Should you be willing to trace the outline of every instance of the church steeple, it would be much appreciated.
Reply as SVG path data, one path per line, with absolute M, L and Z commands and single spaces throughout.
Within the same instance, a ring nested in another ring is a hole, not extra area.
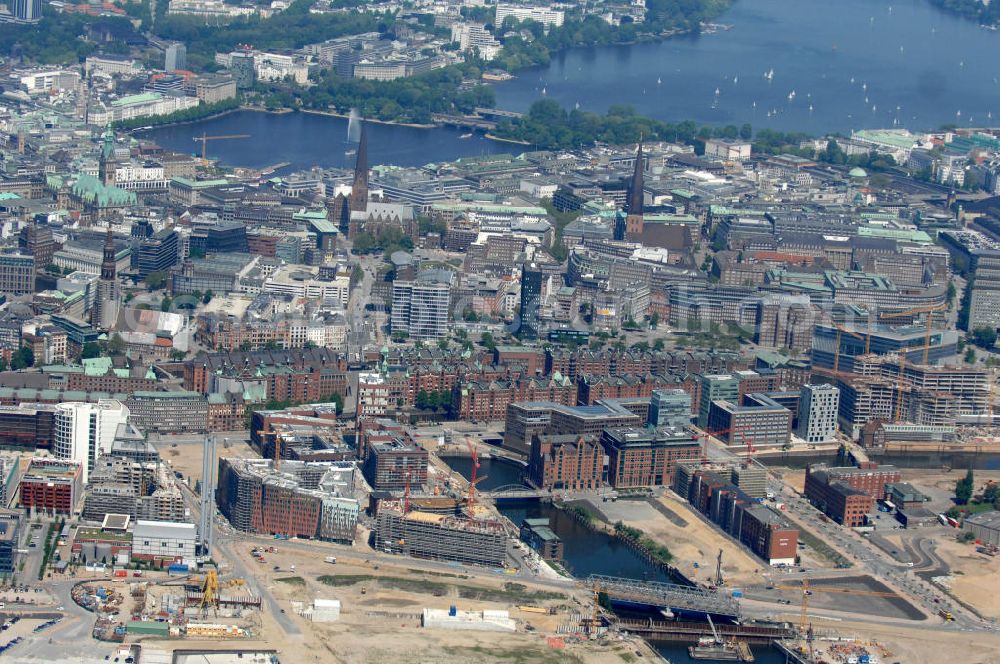
M 364 212 L 367 208 L 368 198 L 368 183 L 367 130 L 367 126 L 362 120 L 359 144 L 357 151 L 355 169 L 350 198 L 350 211 Z
M 114 328 L 117 322 L 121 304 L 121 295 L 116 276 L 116 253 L 111 225 L 109 224 L 103 248 L 103 257 L 100 278 L 97 283 L 97 291 L 91 315 L 92 325 L 98 329 L 105 330 L 110 330 Z
M 116 278 L 116 254 L 111 225 L 109 224 L 103 248 L 103 257 L 101 271 L 101 279 L 105 281 L 114 281 Z
M 627 211 L 629 215 L 643 215 L 643 210 L 644 164 L 643 147 L 640 139 L 633 174 L 630 182 L 628 206 Z
M 624 239 L 631 242 L 640 242 L 644 228 L 643 205 L 643 192 L 644 182 L 643 178 L 644 168 L 644 159 L 642 141 L 640 137 L 632 178 L 630 182 L 626 213 Z
M 102 184 L 106 186 L 110 186 L 114 184 L 115 173 L 114 144 L 115 136 L 110 124 L 108 124 L 103 135 L 103 140 L 101 153 L 99 159 L 99 178 Z

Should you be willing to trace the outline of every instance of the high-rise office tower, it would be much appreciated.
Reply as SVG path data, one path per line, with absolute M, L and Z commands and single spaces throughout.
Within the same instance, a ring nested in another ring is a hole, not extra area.
M 542 271 L 536 263 L 525 263 L 522 269 L 520 303 L 520 323 L 517 335 L 523 339 L 537 339 L 539 331 L 539 312 L 541 305 L 541 300 L 543 277 Z
M 165 71 L 169 72 L 173 72 L 177 70 L 182 70 L 186 68 L 186 46 L 182 43 L 170 43 L 165 52 Z

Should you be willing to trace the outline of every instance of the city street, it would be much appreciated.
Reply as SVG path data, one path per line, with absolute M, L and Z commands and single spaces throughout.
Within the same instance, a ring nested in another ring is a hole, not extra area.
M 888 585 L 919 606 L 930 616 L 934 616 L 943 608 L 950 610 L 956 620 L 946 627 L 953 629 L 987 628 L 996 629 L 995 625 L 982 621 L 979 617 L 964 609 L 939 589 L 916 574 L 916 563 L 913 567 L 893 560 L 887 553 L 876 548 L 864 537 L 831 521 L 819 518 L 821 513 L 786 485 L 776 483 L 772 480 L 771 488 L 783 499 L 786 507 L 784 513 L 801 528 L 817 536 L 853 562 L 859 570 Z

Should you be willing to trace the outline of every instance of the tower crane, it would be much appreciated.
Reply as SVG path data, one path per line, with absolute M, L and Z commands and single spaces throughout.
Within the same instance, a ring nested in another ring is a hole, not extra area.
M 274 430 L 268 422 L 266 429 L 259 430 L 257 431 L 258 435 L 268 436 L 273 434 L 274 438 L 273 456 L 274 464 L 275 471 L 280 470 L 282 438 L 283 434 L 279 431 Z M 263 440 L 261 443 L 261 452 L 263 455 L 264 447 Z
M 406 471 L 405 482 L 403 509 L 403 513 L 407 515 L 410 510 L 410 498 L 411 482 L 412 470 L 408 468 Z
M 477 477 L 478 470 L 480 466 L 478 454 L 471 440 L 466 437 L 466 441 L 472 460 L 471 471 L 469 485 L 468 500 L 467 502 L 470 516 L 473 515 L 475 500 L 476 485 L 486 479 L 488 476 Z
M 713 431 L 703 430 L 700 433 L 696 434 L 696 438 L 703 441 L 702 444 L 701 464 L 709 464 L 708 449 L 708 442 L 710 438 L 722 436 L 721 435 L 733 433 L 733 428 L 727 428 L 725 429 Z
M 248 134 L 213 135 L 208 135 L 204 133 L 199 137 L 193 137 L 192 141 L 201 143 L 201 158 L 203 162 L 207 161 L 207 145 L 208 141 L 221 140 L 244 139 L 252 137 Z
M 881 319 L 891 319 L 911 316 L 922 313 L 926 315 L 926 330 L 924 338 L 922 361 L 923 364 L 928 364 L 930 341 L 933 325 L 934 314 L 945 309 L 946 305 L 941 304 L 937 305 L 930 305 L 908 309 L 900 312 L 888 313 L 879 313 Z
M 727 434 L 740 434 L 740 442 L 744 443 L 748 452 L 748 458 L 752 461 L 753 456 L 757 451 L 753 443 L 753 438 L 747 435 L 744 430 L 730 427 L 729 428 L 713 431 L 703 431 L 695 436 L 696 438 L 704 441 L 702 445 L 702 464 L 709 464 L 708 451 L 708 441 L 710 438 L 717 437 Z M 730 444 L 736 444 L 731 439 Z
M 922 313 L 926 314 L 926 331 L 924 337 L 922 360 L 923 365 L 928 364 L 929 356 L 930 339 L 932 331 L 934 313 L 944 309 L 946 305 L 928 305 L 928 306 L 912 308 L 904 311 L 879 315 L 884 319 L 891 319 L 911 316 Z M 896 391 L 896 405 L 894 421 L 900 421 L 902 412 L 902 395 L 906 360 L 906 348 L 901 348 L 898 354 L 899 358 L 899 367 Z
M 835 353 L 833 371 L 834 376 L 839 375 L 839 361 L 841 349 L 841 343 L 842 335 L 845 333 L 856 338 L 865 340 L 865 354 L 870 353 L 871 334 L 864 335 L 848 329 L 837 323 L 830 321 L 836 330 Z
M 591 614 L 589 621 L 589 631 L 592 637 L 598 635 L 600 624 L 601 594 L 605 592 L 605 588 L 599 582 L 595 580 L 591 587 L 593 599 Z
M 815 592 L 848 594 L 875 597 L 896 598 L 900 597 L 897 593 L 865 590 L 827 586 L 817 587 L 809 585 L 809 579 L 803 579 L 801 586 L 787 585 L 776 585 L 775 589 L 801 591 L 801 606 L 799 628 L 802 634 L 807 634 L 811 628 L 808 622 L 808 598 Z
M 209 605 L 218 606 L 219 594 L 219 582 L 216 570 L 209 570 L 206 576 L 202 589 L 202 596 L 200 604 L 200 608 L 204 610 Z

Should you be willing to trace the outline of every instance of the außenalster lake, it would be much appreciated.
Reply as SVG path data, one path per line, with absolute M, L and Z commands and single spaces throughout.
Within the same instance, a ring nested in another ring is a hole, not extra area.
M 643 114 L 666 121 L 690 120 L 718 125 L 751 123 L 754 127 L 821 134 L 863 128 L 905 126 L 914 129 L 932 129 L 946 123 L 968 126 L 1000 125 L 1000 34 L 932 7 L 926 0 L 840 0 L 740 0 L 718 21 L 733 28 L 715 33 L 628 46 L 576 49 L 556 55 L 549 66 L 520 72 L 515 80 L 496 86 L 498 107 L 524 111 L 543 95 L 567 106 L 602 113 L 614 104 L 630 104 Z M 286 161 L 294 168 L 353 166 L 353 155 L 345 155 L 346 119 L 297 113 L 278 115 L 242 112 L 198 123 L 157 129 L 143 134 L 172 149 L 193 153 L 198 147 L 191 138 L 203 134 L 251 134 L 251 139 L 210 142 L 208 153 L 230 166 L 262 167 Z M 493 142 L 478 135 L 464 139 L 460 130 L 370 125 L 370 163 L 412 166 L 496 152 L 520 152 L 520 146 Z
M 932 129 L 946 123 L 977 127 L 1000 123 L 1000 34 L 939 10 L 924 0 L 839 0 L 736 0 L 732 8 L 717 21 L 733 27 L 727 31 L 629 46 L 577 49 L 556 55 L 548 67 L 520 71 L 516 80 L 497 86 L 497 106 L 524 111 L 544 93 L 567 107 L 603 113 L 613 104 L 631 104 L 641 114 L 667 121 L 689 120 L 716 125 L 751 123 L 755 129 L 765 127 L 818 134 L 899 124 L 915 129 Z

